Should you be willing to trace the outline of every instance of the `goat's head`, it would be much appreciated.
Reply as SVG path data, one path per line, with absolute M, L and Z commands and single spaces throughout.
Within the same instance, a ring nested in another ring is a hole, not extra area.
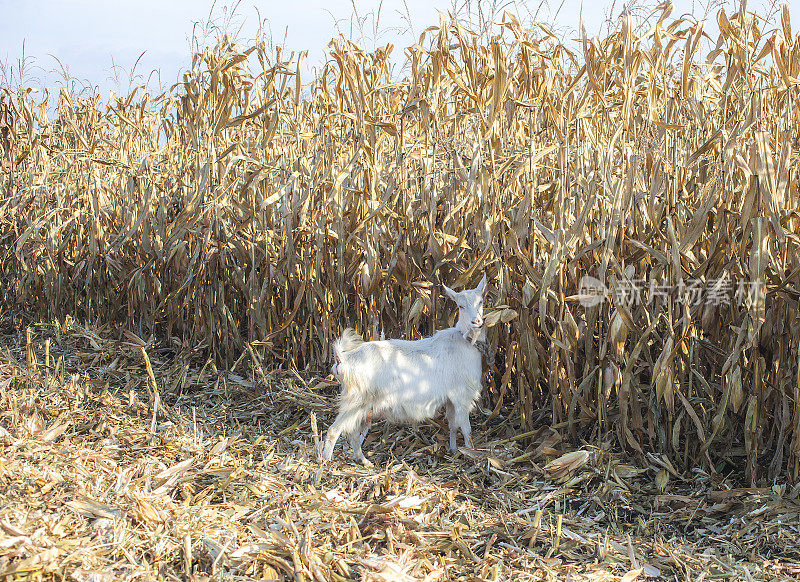
M 478 286 L 474 289 L 468 289 L 457 293 L 445 285 L 444 289 L 446 293 L 452 300 L 456 302 L 459 308 L 459 313 L 458 320 L 455 327 L 465 334 L 474 329 L 480 329 L 483 325 L 483 298 L 486 288 L 486 275 L 484 274 Z

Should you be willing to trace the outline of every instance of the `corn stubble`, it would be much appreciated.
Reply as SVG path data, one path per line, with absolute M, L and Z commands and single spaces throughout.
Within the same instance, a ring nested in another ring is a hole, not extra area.
M 302 86 L 300 60 L 258 44 L 245 49 L 226 38 L 195 56 L 183 82 L 156 99 L 137 91 L 103 106 L 99 100 L 61 91 L 57 97 L 4 88 L 0 100 L 2 267 L 5 309 L 25 309 L 39 317 L 105 322 L 201 348 L 227 367 L 245 356 L 256 365 L 324 366 L 331 342 L 346 324 L 371 335 L 415 337 L 445 325 L 450 314 L 438 285 L 467 286 L 487 269 L 497 310 L 489 336 L 499 352 L 486 401 L 497 414 L 528 430 L 547 421 L 570 435 L 604 445 L 614 441 L 635 454 L 663 453 L 679 467 L 740 463 L 750 480 L 781 475 L 796 481 L 800 467 L 800 372 L 798 186 L 800 36 L 793 36 L 786 8 L 772 25 L 744 10 L 717 15 L 720 32 L 708 54 L 702 52 L 703 25 L 670 15 L 662 4 L 647 30 L 637 29 L 629 16 L 606 38 L 583 41 L 581 53 L 575 54 L 544 26 L 526 29 L 508 14 L 490 36 L 444 20 L 407 50 L 409 74 L 399 81 L 390 66 L 391 45 L 370 53 L 341 38 L 330 43 L 330 61 L 309 87 Z M 637 283 L 666 287 L 666 302 L 643 292 L 640 302 L 585 307 L 572 299 L 586 274 L 602 279 L 612 295 Z M 688 302 L 688 282 L 719 291 L 746 280 L 760 283 L 745 301 Z M 57 99 L 58 120 L 47 120 L 52 98 Z

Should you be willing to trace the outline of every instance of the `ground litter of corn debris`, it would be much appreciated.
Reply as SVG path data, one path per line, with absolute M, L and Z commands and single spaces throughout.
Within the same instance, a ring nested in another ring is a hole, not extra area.
M 800 489 L 778 484 L 770 488 L 746 488 L 699 470 L 682 473 L 654 454 L 638 463 L 619 454 L 571 442 L 543 421 L 541 429 L 524 435 L 481 409 L 473 415 L 476 450 L 446 454 L 447 431 L 441 418 L 414 429 L 375 424 L 364 449 L 377 468 L 370 471 L 353 464 L 348 450 L 337 449 L 334 463 L 319 464 L 318 442 L 334 415 L 336 386 L 291 371 L 267 372 L 255 349 L 225 373 L 191 351 L 150 344 L 130 331 L 116 334 L 71 323 L 59 326 L 36 326 L 3 335 L 0 367 L 0 578 L 99 582 L 107 580 L 465 580 L 780 580 L 800 577 Z

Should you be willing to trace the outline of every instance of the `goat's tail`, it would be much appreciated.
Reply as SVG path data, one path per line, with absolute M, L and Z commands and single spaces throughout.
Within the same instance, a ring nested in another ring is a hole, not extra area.
M 346 328 L 342 334 L 342 336 L 333 343 L 333 354 L 335 360 L 331 370 L 334 375 L 339 379 L 343 387 L 343 394 L 350 392 L 357 383 L 348 378 L 348 367 L 342 365 L 345 357 L 345 353 L 355 349 L 364 343 L 363 339 L 352 328 Z
M 341 363 L 343 354 L 360 346 L 364 341 L 360 335 L 351 328 L 347 328 L 343 332 L 341 337 L 333 343 L 333 347 L 336 363 Z

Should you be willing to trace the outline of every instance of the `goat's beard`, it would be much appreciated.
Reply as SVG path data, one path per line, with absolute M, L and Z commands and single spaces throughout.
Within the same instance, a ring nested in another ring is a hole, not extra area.
M 480 337 L 481 333 L 482 327 L 472 327 L 464 333 L 464 339 L 470 342 L 474 346 L 477 342 Z

